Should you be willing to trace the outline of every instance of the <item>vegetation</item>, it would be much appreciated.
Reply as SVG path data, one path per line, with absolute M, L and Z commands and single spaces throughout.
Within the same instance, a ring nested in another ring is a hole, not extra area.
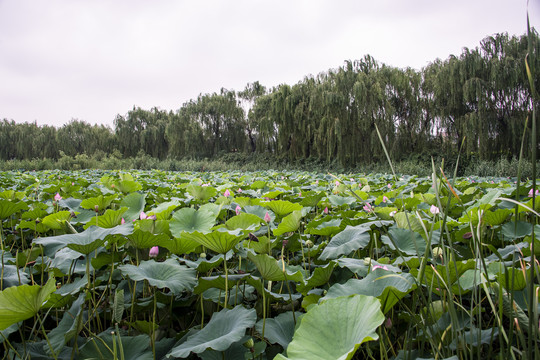
M 448 358 L 539 358 L 538 305 L 539 276 L 532 243 L 540 241 L 538 195 L 530 181 L 520 185 L 505 178 L 447 178 L 441 170 L 431 177 L 352 174 L 335 176 L 308 172 L 218 172 L 210 173 L 147 171 L 54 171 L 0 174 L 0 342 L 8 359 L 60 359 L 89 358 L 106 359 L 165 358 L 240 359 L 385 359 Z
M 385 160 L 379 150 L 379 142 L 375 129 L 376 125 L 396 162 L 428 159 L 432 156 L 454 160 L 463 143 L 462 160 L 465 168 L 483 161 L 510 161 L 519 157 L 522 134 L 529 143 L 532 129 L 525 131 L 527 114 L 532 110 L 533 100 L 525 66 L 526 54 L 531 69 L 540 67 L 538 53 L 540 46 L 537 33 L 533 30 L 529 36 L 510 37 L 506 34 L 498 34 L 485 38 L 477 48 L 463 50 L 459 56 L 451 56 L 445 60 L 436 60 L 421 70 L 395 68 L 381 64 L 368 55 L 358 61 L 347 61 L 342 67 L 306 77 L 295 85 L 283 84 L 268 90 L 257 81 L 247 85 L 243 91 L 222 90 L 218 93 L 201 94 L 198 98 L 185 103 L 175 112 L 156 109 L 145 110 L 135 107 L 124 116 L 118 115 L 114 121 L 114 129 L 74 120 L 60 128 L 3 120 L 0 124 L 0 161 L 43 159 L 57 161 L 84 155 L 88 158 L 139 159 L 148 157 L 162 161 L 211 161 L 235 152 L 248 157 L 254 154 L 292 164 L 312 162 L 348 169 L 364 169 Z M 538 86 L 539 78 L 535 77 L 531 84 Z

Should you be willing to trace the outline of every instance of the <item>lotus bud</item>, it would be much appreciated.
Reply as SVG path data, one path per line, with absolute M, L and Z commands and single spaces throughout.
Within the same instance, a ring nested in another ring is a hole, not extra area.
M 145 212 L 141 212 L 139 218 L 141 219 L 139 220 L 147 219 L 147 216 Z
M 206 259 L 207 254 L 203 252 L 201 253 L 200 253 L 199 257 L 203 259 Z
M 267 211 L 264 217 L 264 221 L 267 223 L 269 223 L 271 220 L 271 218 L 268 212 Z
M 282 242 L 283 247 L 286 247 L 287 246 L 289 241 L 286 239 L 285 238 Z
M 325 207 L 325 209 L 323 211 L 324 214 L 328 214 L 328 207 Z
M 313 242 L 311 240 L 307 240 L 306 243 L 306 247 L 311 248 L 314 246 Z
M 100 206 L 96 205 L 94 206 L 94 210 L 96 213 L 99 212 L 99 207 Z
M 436 259 L 438 257 L 442 257 L 443 253 L 443 251 L 441 247 L 435 247 L 434 249 L 433 247 L 432 253 L 433 251 L 433 255 Z
M 229 197 L 230 196 L 230 192 L 227 188 L 223 194 L 225 197 Z
M 121 225 L 125 224 L 125 220 L 123 217 L 121 220 Z
M 241 211 L 241 208 L 238 204 L 235 209 L 236 215 L 239 215 Z
M 253 338 L 248 338 L 250 339 L 246 341 L 243 345 L 244 347 L 248 348 L 252 348 L 254 347 L 254 343 Z
M 392 326 L 392 322 L 390 318 L 387 318 L 385 322 L 384 321 L 384 325 L 386 329 L 390 329 Z
M 157 217 L 154 213 L 154 215 L 147 216 L 147 218 L 145 219 L 152 220 L 156 220 L 157 218 Z
M 430 210 L 430 212 L 434 215 L 439 214 L 440 212 L 439 208 L 434 205 L 431 205 Z
M 159 247 L 157 246 L 152 247 L 149 251 L 149 257 L 153 258 L 157 257 L 157 256 L 159 253 Z
M 62 197 L 58 194 L 60 193 L 56 193 L 55 197 L 54 195 L 54 200 L 58 202 L 58 201 L 62 199 Z

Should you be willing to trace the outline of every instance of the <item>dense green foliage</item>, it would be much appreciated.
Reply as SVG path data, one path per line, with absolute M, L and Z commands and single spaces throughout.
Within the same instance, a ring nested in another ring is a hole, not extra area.
M 536 259 L 540 237 L 540 203 L 531 181 L 518 185 L 512 178 L 448 178 L 440 171 L 430 177 L 353 174 L 335 176 L 310 172 L 229 172 L 85 171 L 0 172 L 0 346 L 8 359 L 261 359 L 320 360 L 347 359 L 532 359 L 540 357 L 538 318 L 539 273 Z
M 306 77 L 294 85 L 283 84 L 268 90 L 257 81 L 247 85 L 243 91 L 222 90 L 218 93 L 204 94 L 183 104 L 177 112 L 156 109 L 146 110 L 135 107 L 124 116 L 118 115 L 114 121 L 114 129 L 74 120 L 60 128 L 17 123 L 4 119 L 0 124 L 0 160 L 59 159 L 65 155 L 73 157 L 84 154 L 89 157 L 133 158 L 137 156 L 148 156 L 161 160 L 216 158 L 227 153 L 262 154 L 288 161 L 320 161 L 351 169 L 379 162 L 383 159 L 375 129 L 377 125 L 394 160 L 399 161 L 416 157 L 425 158 L 431 156 L 454 158 L 463 142 L 463 161 L 510 159 L 518 157 L 526 119 L 533 105 L 524 62 L 528 49 L 528 36 L 510 37 L 505 33 L 486 37 L 476 49 L 463 49 L 461 55 L 442 60 L 437 59 L 421 70 L 395 68 L 379 63 L 369 55 L 358 61 L 347 61 L 342 67 Z M 529 60 L 530 68 L 540 68 L 538 53 L 540 49 L 537 33 L 532 32 Z

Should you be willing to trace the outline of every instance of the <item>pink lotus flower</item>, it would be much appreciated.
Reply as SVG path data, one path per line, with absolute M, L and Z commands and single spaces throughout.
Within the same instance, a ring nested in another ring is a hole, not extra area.
M 394 217 L 397 212 L 398 211 L 393 211 L 389 213 L 390 218 L 391 217 Z
M 388 266 L 383 265 L 385 266 L 378 265 L 374 265 L 372 268 L 372 271 L 376 270 L 377 268 L 381 268 L 381 269 L 389 271 L 390 270 L 386 267 Z
M 383 196 L 383 200 L 382 198 L 383 203 L 385 203 L 389 201 L 389 198 L 387 196 Z
M 318 185 L 319 183 L 319 181 L 317 179 L 315 182 L 315 185 Z
M 62 199 L 62 197 L 58 194 L 60 193 L 56 193 L 55 197 L 54 195 L 54 200 L 58 202 L 58 201 Z
M 125 220 L 123 217 L 121 220 L 121 225 L 125 224 Z
M 242 193 L 242 189 L 240 187 L 237 191 L 238 193 Z
M 239 215 L 241 211 L 241 208 L 238 204 L 235 209 L 236 215 Z
M 325 207 L 324 211 L 323 209 L 324 214 L 328 214 L 328 207 Z
M 365 203 L 367 204 L 363 206 L 363 209 L 367 212 L 369 213 L 373 211 L 373 207 L 372 206 L 370 203 Z
M 267 211 L 264 217 L 264 221 L 267 223 L 269 223 L 271 220 L 271 218 L 268 212 Z
M 301 191 L 298 195 L 300 198 L 302 195 Z
M 145 212 L 141 212 L 139 218 L 140 220 L 147 219 L 148 216 L 147 216 Z
M 392 184 L 388 184 L 387 186 L 390 190 L 392 188 Z
M 227 188 L 223 194 L 225 197 L 229 197 L 230 196 L 230 192 Z
M 534 196 L 533 195 L 533 189 L 531 188 L 528 194 L 528 198 L 529 197 L 535 197 L 540 195 L 540 190 L 537 189 L 534 193 Z
M 200 185 L 203 187 L 207 187 L 211 184 L 208 183 L 205 183 L 205 184 Z
M 157 246 L 152 247 L 149 251 L 149 257 L 153 258 L 157 257 L 157 256 L 159 253 L 159 247 Z
M 335 182 L 335 186 L 339 186 L 340 184 L 340 183 L 337 179 Z
M 434 215 L 439 214 L 440 212 L 439 208 L 437 206 L 433 205 L 431 205 L 430 210 L 430 212 Z
M 384 321 L 384 325 L 386 329 L 390 329 L 392 327 L 392 323 L 391 318 L 387 318 L 385 322 Z

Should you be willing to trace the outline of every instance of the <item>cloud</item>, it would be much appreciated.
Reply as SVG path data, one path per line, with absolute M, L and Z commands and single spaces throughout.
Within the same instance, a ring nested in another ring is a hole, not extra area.
M 74 117 L 88 122 L 111 124 L 117 113 L 124 114 L 134 106 L 151 107 L 174 110 L 200 93 L 219 92 L 220 87 L 241 91 L 248 82 L 259 81 L 268 87 L 283 83 L 294 84 L 310 73 L 314 75 L 342 65 L 344 60 L 355 60 L 369 54 L 379 61 L 395 66 L 421 68 L 438 57 L 443 59 L 452 53 L 459 54 L 463 47 L 475 47 L 484 36 L 507 30 L 511 34 L 525 33 L 525 5 L 512 0 L 438 2 L 423 0 L 403 1 L 305 0 L 291 1 L 233 0 L 229 1 L 213 0 L 192 1 L 160 0 L 155 1 L 131 0 L 110 1 L 102 0 L 51 0 L 44 2 L 25 0 L 0 0 L 0 44 L 3 54 L 0 58 L 0 118 L 62 125 Z M 530 2 L 533 26 L 538 18 L 538 0 Z

